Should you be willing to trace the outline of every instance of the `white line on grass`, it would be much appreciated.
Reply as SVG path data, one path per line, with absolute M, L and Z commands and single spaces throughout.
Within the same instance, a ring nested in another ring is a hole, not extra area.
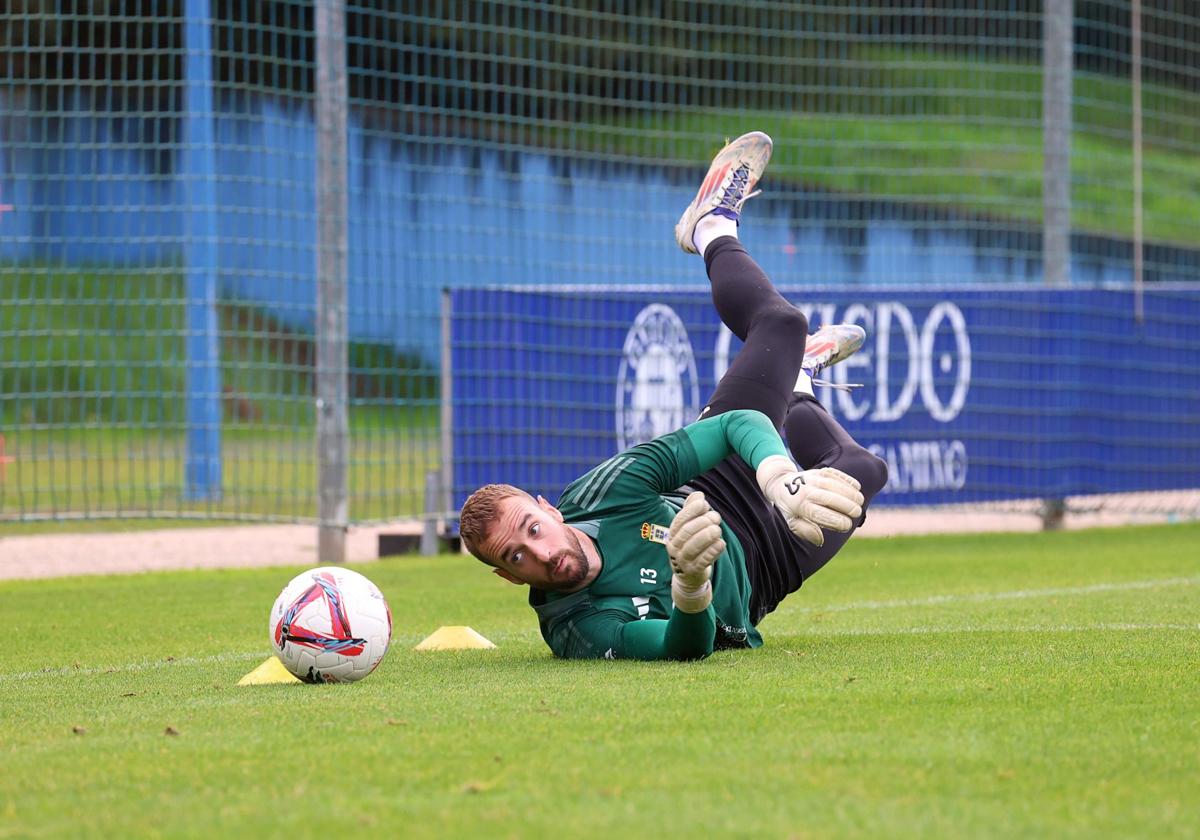
M 226 653 L 203 657 L 190 657 L 168 658 L 94 667 L 81 667 L 69 666 L 9 674 L 0 674 L 0 683 L 69 676 L 85 676 L 154 670 L 177 666 L 191 666 L 263 659 L 271 655 L 267 649 L 254 652 Z M 516 641 L 529 641 L 536 638 L 536 629 L 526 633 L 489 633 L 489 637 L 493 642 Z M 391 643 L 392 649 L 411 648 L 425 637 L 410 634 L 402 636 L 393 636 Z
M 845 604 L 837 604 L 820 607 L 804 607 L 793 609 L 787 612 L 806 614 L 871 610 L 905 607 L 934 606 L 943 604 L 988 602 L 1074 595 L 1082 595 L 1118 591 L 1154 589 L 1200 584 L 1200 576 L 1193 577 L 1135 581 L 1090 585 L 1086 586 L 1022 590 L 1003 592 L 932 596 L 925 598 L 882 601 L 864 601 Z
M 262 651 L 255 652 L 218 654 L 206 657 L 194 657 L 168 658 L 131 663 L 117 664 L 99 667 L 76 667 L 72 666 L 17 673 L 4 675 L 0 673 L 0 683 L 7 682 L 26 681 L 43 678 L 70 676 L 81 676 L 154 670 L 171 667 L 216 664 L 265 658 L 267 654 Z
M 1200 624 L 1144 623 L 1096 623 L 1094 624 L 1031 626 L 1016 627 L 1002 626 L 968 626 L 964 627 L 924 626 L 900 628 L 877 628 L 873 629 L 857 628 L 840 629 L 828 628 L 806 628 L 798 635 L 817 636 L 873 636 L 978 633 L 1081 633 L 1103 631 L 1114 632 L 1175 631 L 1200 632 Z
M 884 601 L 868 601 L 819 607 L 806 607 L 788 611 L 793 613 L 809 614 L 937 605 L 951 603 L 972 603 L 1070 595 L 1082 595 L 1114 591 L 1141 590 L 1200 584 L 1200 576 L 1195 577 L 1162 579 L 1082 586 L 960 595 L 931 596 L 927 598 Z M 53 677 L 146 671 L 178 666 L 189 666 L 253 660 L 265 657 L 265 651 L 217 654 L 212 656 L 160 659 L 100 667 L 81 668 L 72 666 L 0 675 L 0 683 L 27 681 Z M 873 635 L 966 632 L 1084 632 L 1092 631 L 1199 630 L 1200 625 L 1174 624 L 1110 624 L 1105 624 L 991 628 L 987 627 L 966 627 L 962 628 L 926 627 L 868 630 L 861 629 L 829 630 L 805 629 L 805 633 L 816 635 Z

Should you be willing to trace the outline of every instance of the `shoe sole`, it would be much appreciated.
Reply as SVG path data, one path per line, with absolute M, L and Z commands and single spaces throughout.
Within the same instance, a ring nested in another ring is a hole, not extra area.
M 807 371 L 814 371 L 834 365 L 851 356 L 864 345 L 866 334 L 862 327 L 852 324 L 836 324 L 823 327 L 806 339 L 805 356 L 801 367 Z M 821 360 L 828 353 L 828 360 Z

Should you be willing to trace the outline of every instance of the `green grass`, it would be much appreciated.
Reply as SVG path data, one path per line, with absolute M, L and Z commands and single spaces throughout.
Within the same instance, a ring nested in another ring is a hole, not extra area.
M 225 302 L 219 308 L 223 395 L 221 443 L 223 478 L 221 499 L 196 503 L 184 497 L 186 358 L 184 288 L 179 273 L 156 269 L 74 271 L 27 267 L 0 274 L 7 302 L 0 309 L 0 434 L 4 434 L 4 455 L 16 459 L 0 468 L 0 520 L 32 515 L 72 514 L 308 518 L 315 517 L 316 460 L 312 337 L 295 331 L 250 306 Z M 389 348 L 353 343 L 350 347 L 350 515 L 358 521 L 416 515 L 423 511 L 425 474 L 439 464 L 437 386 L 427 368 Z
M 752 126 L 778 139 L 769 174 L 779 189 L 788 182 L 811 185 L 855 197 L 865 196 L 977 213 L 1007 223 L 1040 224 L 1042 213 L 1042 136 L 1038 125 L 986 121 L 949 123 L 935 119 L 911 118 L 906 120 L 843 115 L 754 112 L 720 115 L 673 112 L 648 116 L 616 129 L 643 135 L 634 144 L 669 141 L 676 160 L 708 160 L 726 137 L 736 136 Z M 1132 236 L 1132 153 L 1128 144 L 1078 127 L 1072 141 L 1072 230 L 1127 237 Z M 1200 187 L 1200 154 L 1164 147 L 1145 151 L 1143 201 L 1146 239 L 1193 246 L 1200 242 L 1194 222 L 1195 196 Z M 604 130 L 595 131 L 596 144 L 621 143 Z
M 157 268 L 69 269 L 56 267 L 22 266 L 0 271 L 0 286 L 5 302 L 0 317 L 0 426 L 37 426 L 120 424 L 152 427 L 184 424 L 187 387 L 187 292 L 179 271 Z M 314 423 L 315 336 L 290 326 L 251 304 L 224 300 L 217 304 L 222 420 L 228 426 L 267 427 Z M 349 342 L 349 397 L 359 411 L 376 412 L 389 408 L 429 406 L 437 397 L 437 383 L 428 363 L 387 346 Z
M 1191 837 L 1200 832 L 1194 801 L 1200 722 L 1197 525 L 1050 534 L 858 540 L 763 624 L 764 649 L 718 654 L 699 664 L 563 662 L 550 658 L 520 593 L 464 557 L 396 559 L 359 567 L 385 590 L 397 622 L 393 649 L 377 673 L 359 685 L 235 687 L 237 679 L 267 655 L 266 617 L 270 602 L 296 569 L 184 573 L 0 583 L 0 599 L 13 644 L 0 670 L 0 836 L 255 836 L 330 831 L 416 837 L 689 835 L 693 836 L 1080 837 L 1115 836 Z M 500 645 L 495 651 L 421 655 L 410 648 L 444 624 L 469 624 Z
M 221 437 L 223 493 L 219 499 L 200 501 L 184 498 L 186 442 L 183 432 L 105 427 L 21 430 L 6 434 L 6 453 L 15 460 L 6 465 L 4 482 L 0 483 L 0 530 L 5 517 L 64 514 L 179 517 L 197 516 L 310 519 L 316 516 L 317 459 L 315 425 L 284 426 L 272 424 L 264 427 L 225 427 Z M 440 446 L 435 410 L 393 409 L 364 409 L 351 412 L 348 477 L 351 515 L 358 521 L 418 515 L 423 511 L 426 471 L 439 468 Z
M 958 59 L 926 51 L 891 48 L 857 49 L 852 62 L 833 63 L 825 71 L 823 85 L 788 92 L 800 101 L 791 109 L 730 111 L 667 109 L 641 112 L 602 126 L 572 127 L 559 142 L 579 143 L 584 150 L 674 161 L 708 161 L 723 140 L 753 128 L 767 131 L 778 142 L 768 176 L 778 190 L 789 180 L 854 196 L 870 196 L 978 213 L 1002 221 L 1039 224 L 1042 217 L 1042 77 L 1040 65 Z M 1079 72 L 1073 80 L 1072 223 L 1074 230 L 1129 237 L 1133 230 L 1133 161 L 1131 143 L 1131 95 L 1129 81 Z M 1194 246 L 1200 242 L 1200 228 L 1193 222 L 1200 185 L 1200 95 L 1170 87 L 1146 84 L 1143 95 L 1145 148 L 1143 161 L 1145 238 Z

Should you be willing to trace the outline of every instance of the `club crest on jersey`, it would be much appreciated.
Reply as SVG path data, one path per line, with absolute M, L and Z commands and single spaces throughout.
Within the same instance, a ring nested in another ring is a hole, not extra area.
M 635 318 L 625 340 L 618 375 L 616 399 L 616 428 L 618 448 L 622 450 L 680 428 L 697 415 L 700 408 L 700 390 L 692 344 L 682 321 L 669 306 L 655 303 L 643 308 Z
M 641 537 L 645 540 L 662 544 L 666 543 L 669 535 L 669 531 L 667 527 L 660 525 L 649 523 L 643 523 L 641 527 Z

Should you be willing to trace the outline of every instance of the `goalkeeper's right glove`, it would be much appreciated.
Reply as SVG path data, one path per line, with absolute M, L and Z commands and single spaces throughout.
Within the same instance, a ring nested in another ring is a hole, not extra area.
M 845 533 L 861 515 L 864 501 L 859 482 L 850 475 L 831 467 L 802 471 L 785 455 L 772 455 L 763 460 L 756 470 L 757 481 L 766 498 L 781 511 L 790 529 L 799 537 L 817 546 L 823 545 L 824 538 L 821 528 Z
M 708 607 L 712 599 L 711 575 L 712 565 L 727 546 L 721 536 L 720 515 L 709 506 L 702 492 L 694 492 L 687 497 L 682 508 L 672 521 L 666 548 L 672 568 L 672 599 L 676 608 L 685 613 L 700 613 Z

